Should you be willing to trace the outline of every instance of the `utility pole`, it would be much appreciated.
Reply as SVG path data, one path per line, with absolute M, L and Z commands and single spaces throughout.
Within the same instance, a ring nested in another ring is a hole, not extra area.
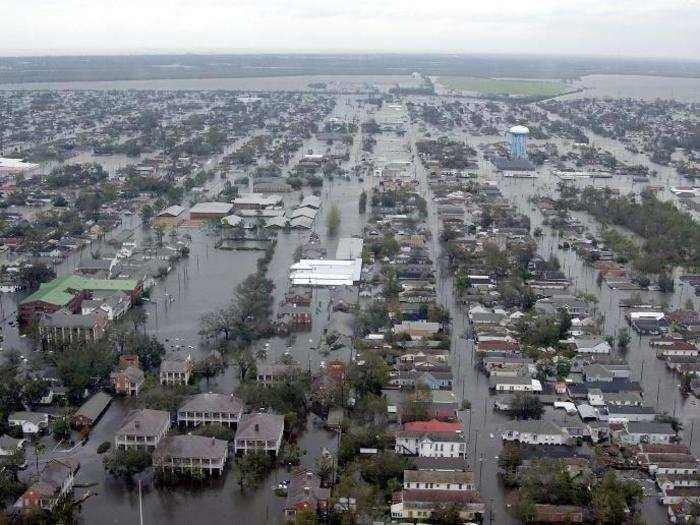
M 140 525 L 143 525 L 144 521 L 143 522 L 143 517 L 142 496 L 142 480 L 139 480 L 138 484 L 139 494 L 139 519 Z
M 694 420 L 695 419 L 691 420 L 691 428 L 689 442 L 689 449 L 692 449 L 693 434 L 694 428 Z

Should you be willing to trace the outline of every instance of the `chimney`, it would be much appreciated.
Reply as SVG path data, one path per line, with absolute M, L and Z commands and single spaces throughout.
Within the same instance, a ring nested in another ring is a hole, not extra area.
M 304 486 L 304 492 L 306 496 L 307 494 L 307 497 L 310 493 L 310 487 L 308 486 Z
M 259 432 L 259 424 L 256 423 L 254 426 L 254 429 L 256 433 Z
M 136 419 L 134 422 L 134 426 L 136 429 L 140 428 L 140 420 Z
M 212 447 L 216 444 L 216 440 L 213 436 L 211 439 L 211 445 Z
M 311 471 L 307 471 L 306 473 L 306 477 L 309 481 L 310 480 L 313 478 L 313 472 Z

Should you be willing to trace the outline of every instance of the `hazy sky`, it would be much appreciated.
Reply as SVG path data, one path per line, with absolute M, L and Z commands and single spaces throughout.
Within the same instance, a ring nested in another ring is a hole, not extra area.
M 4 28 L 0 33 L 0 54 L 17 54 L 197 52 L 359 52 L 538 53 L 643 56 L 700 58 L 700 0 L 432 0 L 80 0 L 1 0 L 0 4 Z

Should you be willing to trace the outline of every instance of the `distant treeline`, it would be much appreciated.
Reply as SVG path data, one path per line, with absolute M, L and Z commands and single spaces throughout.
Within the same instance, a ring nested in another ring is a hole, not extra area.
M 169 55 L 0 57 L 0 83 L 50 82 L 55 81 L 89 81 L 253 77 L 319 75 L 406 75 L 416 72 L 426 75 L 572 79 L 591 74 L 615 74 L 700 77 L 700 61 L 666 61 L 660 60 L 533 56 L 487 55 L 439 55 L 397 54 L 330 55 L 316 54 L 266 54 L 262 55 Z

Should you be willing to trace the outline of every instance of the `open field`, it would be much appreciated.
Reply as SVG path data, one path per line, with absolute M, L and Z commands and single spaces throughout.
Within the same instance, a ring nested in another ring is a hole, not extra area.
M 505 79 L 462 77 L 440 77 L 440 81 L 446 88 L 459 91 L 473 92 L 485 95 L 507 95 L 519 97 L 540 97 L 555 96 L 563 94 L 570 90 L 568 86 L 561 82 L 549 81 L 511 80 Z

